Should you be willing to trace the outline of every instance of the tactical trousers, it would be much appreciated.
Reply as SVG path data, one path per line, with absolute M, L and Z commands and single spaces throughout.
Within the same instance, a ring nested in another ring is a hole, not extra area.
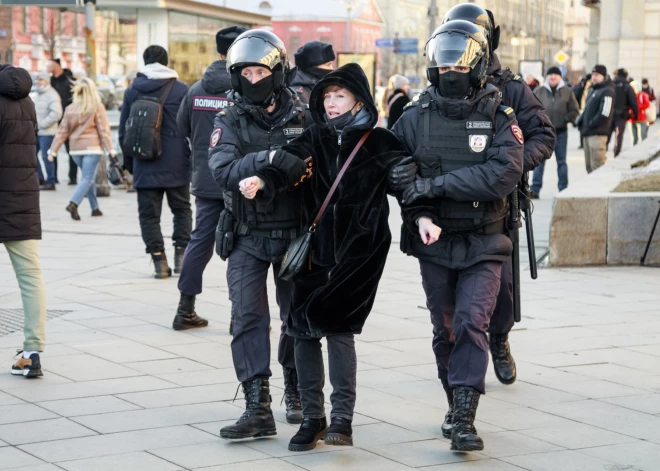
M 238 381 L 243 382 L 259 377 L 269 378 L 272 374 L 270 368 L 271 353 L 269 328 L 270 324 L 270 314 L 267 291 L 267 281 L 268 273 L 272 265 L 275 277 L 277 303 L 280 309 L 281 326 L 278 353 L 278 360 L 283 367 L 295 369 L 294 346 L 294 339 L 285 334 L 286 322 L 290 307 L 292 283 L 278 278 L 280 264 L 267 262 L 239 248 L 235 248 L 228 258 L 227 277 L 234 326 L 233 330 L 234 334 L 231 345 L 233 361 Z
M 488 330 L 489 334 L 508 334 L 515 324 L 514 317 L 514 304 L 513 279 L 512 266 L 513 260 L 510 258 L 502 264 L 500 283 L 500 288 L 495 309 L 491 318 Z
M 462 270 L 451 269 L 425 260 L 420 260 L 421 275 L 433 326 L 433 347 L 440 379 L 448 379 L 450 387 L 466 386 L 475 389 L 481 393 L 485 394 L 485 378 L 488 366 L 489 354 L 487 331 L 499 292 L 502 263 L 495 261 L 481 262 Z
M 203 273 L 207 265 L 213 256 L 215 244 L 215 233 L 221 212 L 224 208 L 224 201 L 218 200 L 196 197 L 196 218 L 195 227 L 185 251 L 178 286 L 179 291 L 183 294 L 190 296 L 196 296 L 202 292 L 202 285 Z

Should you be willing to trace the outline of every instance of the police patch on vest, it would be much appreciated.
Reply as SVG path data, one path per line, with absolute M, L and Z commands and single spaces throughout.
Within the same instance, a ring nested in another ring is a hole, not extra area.
M 466 123 L 466 128 L 469 129 L 492 129 L 492 122 L 486 121 L 469 121 L 467 122 Z
M 194 96 L 192 102 L 192 109 L 198 111 L 219 111 L 223 109 L 229 105 L 229 102 L 226 96 L 219 96 L 215 97 L 209 96 Z
M 520 144 L 524 144 L 524 137 L 522 132 L 518 125 L 513 124 L 511 127 L 512 132 L 514 136 L 519 142 Z
M 482 152 L 486 147 L 488 140 L 488 135 L 469 135 L 469 143 L 470 149 L 474 152 Z
M 214 147 L 219 143 L 222 133 L 222 129 L 218 128 L 216 129 L 215 129 L 211 135 L 210 140 L 210 147 Z
M 284 133 L 284 135 L 288 137 L 291 136 L 298 136 L 302 134 L 305 128 L 301 127 L 291 127 L 289 128 L 285 128 L 283 129 Z

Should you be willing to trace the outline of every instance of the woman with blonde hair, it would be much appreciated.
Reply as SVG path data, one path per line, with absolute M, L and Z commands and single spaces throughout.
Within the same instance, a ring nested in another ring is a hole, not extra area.
M 54 140 L 49 151 L 49 160 L 53 161 L 63 143 L 68 139 L 70 144 L 69 151 L 71 156 L 82 172 L 82 177 L 74 192 L 66 209 L 74 220 L 79 220 L 78 207 L 86 195 L 92 209 L 92 216 L 102 216 L 96 196 L 96 187 L 95 180 L 96 170 L 104 150 L 113 157 L 116 153 L 113 147 L 110 128 L 105 107 L 102 103 L 95 83 L 90 79 L 85 77 L 76 81 L 72 89 L 73 93 L 73 103 L 66 109 Z

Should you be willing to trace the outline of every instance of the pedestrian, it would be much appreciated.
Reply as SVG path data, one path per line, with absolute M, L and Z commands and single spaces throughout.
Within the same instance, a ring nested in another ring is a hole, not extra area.
M 633 145 L 636 145 L 647 138 L 649 124 L 647 121 L 647 111 L 651 104 L 649 95 L 640 87 L 639 83 L 635 81 L 631 83 L 632 90 L 636 93 L 638 106 L 638 119 L 632 122 Z
M 228 49 L 236 38 L 247 30 L 237 25 L 219 30 L 216 36 L 216 48 L 220 58 L 208 67 L 202 79 L 190 87 L 182 103 L 177 116 L 178 127 L 182 135 L 190 140 L 192 155 L 192 172 L 191 193 L 195 198 L 196 215 L 195 228 L 192 232 L 190 241 L 184 254 L 178 286 L 180 293 L 180 300 L 172 327 L 177 330 L 208 326 L 208 321 L 198 316 L 195 311 L 195 300 L 197 295 L 202 293 L 202 279 L 205 268 L 213 256 L 215 244 L 215 232 L 222 212 L 225 208 L 222 189 L 214 180 L 208 165 L 208 153 L 210 137 L 213 131 L 213 124 L 216 114 L 228 106 L 228 92 L 232 89 L 230 76 L 227 72 L 226 59 Z
M 100 209 L 96 195 L 96 171 L 102 156 L 104 152 L 114 157 L 116 153 L 113 146 L 111 132 L 105 107 L 102 102 L 94 81 L 88 78 L 81 78 L 74 83 L 73 90 L 73 102 L 66 110 L 55 137 L 48 152 L 49 159 L 52 163 L 60 148 L 67 140 L 71 143 L 69 152 L 75 163 L 81 170 L 82 176 L 71 197 L 70 202 L 66 209 L 74 220 L 80 220 L 78 209 L 83 200 L 86 196 L 92 209 L 91 216 L 98 217 L 103 215 Z
M 336 58 L 332 45 L 317 41 L 311 41 L 306 43 L 295 52 L 294 56 L 295 64 L 297 68 L 297 72 L 291 86 L 301 96 L 305 103 L 309 103 L 311 91 L 316 83 L 334 69 L 334 61 Z
M 267 279 L 270 268 L 277 274 L 289 243 L 299 235 L 301 204 L 300 191 L 282 192 L 267 200 L 246 200 L 239 191 L 239 182 L 252 176 L 269 163 L 269 152 L 278 149 L 303 133 L 309 118 L 306 107 L 286 84 L 290 71 L 285 46 L 277 36 L 265 30 L 255 29 L 241 34 L 228 50 L 227 69 L 230 74 L 233 91 L 229 96 L 230 106 L 217 115 L 210 139 L 209 164 L 214 178 L 226 195 L 226 210 L 221 217 L 223 231 L 217 236 L 222 240 L 221 255 L 228 258 L 227 277 L 233 322 L 232 356 L 237 378 L 242 384 L 247 408 L 237 423 L 220 429 L 220 438 L 235 439 L 275 435 L 276 428 L 270 404 L 270 313 L 267 292 Z M 292 338 L 285 334 L 285 323 L 290 311 L 292 283 L 275 277 L 276 297 L 280 312 L 281 325 L 278 352 L 278 360 L 284 371 L 284 397 L 287 423 L 298 424 L 303 421 Z
M 21 292 L 24 315 L 24 348 L 18 352 L 21 356 L 11 368 L 11 374 L 32 378 L 42 376 L 40 353 L 44 351 L 46 339 L 46 296 L 39 255 L 39 241 L 42 235 L 40 213 L 39 179 L 37 172 L 36 149 L 37 137 L 36 133 L 37 121 L 35 106 L 29 96 L 33 80 L 25 69 L 0 64 L 0 241 L 8 252 Z
M 188 85 L 178 80 L 177 72 L 167 67 L 169 58 L 166 50 L 160 46 L 155 45 L 147 47 L 143 54 L 144 63 L 131 86 L 126 90 L 120 118 L 119 139 L 123 151 L 125 168 L 134 176 L 133 185 L 137 192 L 140 227 L 147 254 L 151 255 L 155 269 L 155 278 L 162 279 L 171 276 L 172 271 L 168 263 L 160 225 L 163 199 L 164 195 L 173 214 L 174 273 L 180 273 L 184 253 L 189 241 L 192 228 L 192 212 L 190 202 L 190 149 L 186 140 L 179 130 L 176 119 L 179 108 L 188 90 Z M 146 100 L 157 99 L 162 106 L 162 122 L 159 130 L 152 128 L 148 134 L 150 141 L 143 143 L 127 143 L 127 126 L 132 108 L 136 103 L 140 104 Z M 133 158 L 133 146 L 151 147 L 154 138 L 161 140 L 162 154 L 151 161 Z
M 532 74 L 528 74 L 525 80 L 530 89 L 533 91 L 538 87 L 540 86 L 540 81 Z
M 260 187 L 264 194 L 254 200 L 269 199 L 270 194 L 285 191 L 303 181 L 303 228 L 311 227 L 343 165 L 349 165 L 326 211 L 316 226 L 312 242 L 310 267 L 294 277 L 291 311 L 287 321 L 287 334 L 295 338 L 295 357 L 304 418 L 299 430 L 290 441 L 289 451 L 304 451 L 314 449 L 318 440 L 324 439 L 327 445 L 353 445 L 352 424 L 356 399 L 357 365 L 354 335 L 361 333 L 374 301 L 391 242 L 391 236 L 388 223 L 389 209 L 387 198 L 388 171 L 406 155 L 406 151 L 392 133 L 382 128 L 374 128 L 378 120 L 378 110 L 371 94 L 368 80 L 359 64 L 350 63 L 332 72 L 316 84 L 311 94 L 310 109 L 315 125 L 307 129 L 303 135 L 273 154 L 273 161 L 293 161 L 283 173 L 287 178 L 281 178 L 278 170 L 267 167 L 243 183 L 242 194 L 252 200 Z M 327 341 L 330 380 L 332 384 L 330 426 L 326 419 L 323 388 L 325 378 L 321 338 Z M 305 178 L 309 156 L 313 169 L 311 178 Z M 347 164 L 347 159 L 358 148 L 353 160 Z
M 38 125 L 38 136 L 41 159 L 46 171 L 45 177 L 41 169 L 41 165 L 37 165 L 39 180 L 46 182 L 39 188 L 42 190 L 56 190 L 56 177 L 54 164 L 47 157 L 47 152 L 50 148 L 58 127 L 58 123 L 63 115 L 61 100 L 58 94 L 50 84 L 50 75 L 46 72 L 42 72 L 38 74 L 36 81 L 36 87 L 37 95 L 35 101 Z
M 387 102 L 387 109 L 388 117 L 387 128 L 391 130 L 402 114 L 405 106 L 411 101 L 409 97 L 410 85 L 408 78 L 399 74 L 395 74 L 391 79 L 394 89 Z
M 488 83 L 489 43 L 479 26 L 464 20 L 449 20 L 436 30 L 426 44 L 427 72 L 431 84 L 415 104 L 407 109 L 393 130 L 414 157 L 420 172 L 418 179 L 407 186 L 400 199 L 404 224 L 401 247 L 406 254 L 418 258 L 434 332 L 433 347 L 441 380 L 447 394 L 449 410 L 442 428 L 443 436 L 451 439 L 451 449 L 458 451 L 482 450 L 484 445 L 474 425 L 480 395 L 485 394 L 485 378 L 488 366 L 488 326 L 498 298 L 502 266 L 511 256 L 513 245 L 505 233 L 505 219 L 509 211 L 508 197 L 514 190 L 523 173 L 523 133 L 511 108 L 500 104 L 499 89 Z
M 496 51 L 499 44 L 499 26 L 495 26 L 495 20 L 492 12 L 472 3 L 464 3 L 454 7 L 447 12 L 443 21 L 465 20 L 477 25 L 485 32 L 489 43 L 490 63 L 487 74 L 493 77 L 493 83 L 500 91 L 503 104 L 512 108 L 518 120 L 524 139 L 524 176 L 552 156 L 555 143 L 555 132 L 544 107 L 528 86 L 523 81 L 521 76 L 513 73 L 507 69 L 503 69 Z M 496 306 L 489 325 L 489 345 L 496 377 L 503 384 L 508 385 L 514 383 L 517 377 L 517 370 L 508 339 L 509 334 L 514 325 L 514 300 L 513 261 L 510 257 L 502 266 L 500 289 Z
M 72 87 L 75 80 L 71 70 L 62 68 L 60 58 L 51 59 L 47 64 L 47 71 L 51 74 L 50 81 L 51 85 L 57 92 L 60 96 L 63 110 L 65 111 L 68 106 L 71 105 L 73 98 L 72 91 Z M 69 143 L 67 140 L 64 145 L 69 158 L 69 169 L 68 173 L 69 179 L 68 185 L 73 186 L 77 184 L 77 167 L 69 151 Z M 54 161 L 55 174 L 57 179 L 58 158 Z
M 557 67 L 551 67 L 548 71 L 544 85 L 536 89 L 534 93 L 546 109 L 556 133 L 555 156 L 557 161 L 558 187 L 560 192 L 567 188 L 568 184 L 567 148 L 568 140 L 568 123 L 574 124 L 579 114 L 579 106 L 573 91 L 566 85 L 561 77 L 561 70 Z M 534 171 L 530 194 L 532 198 L 538 198 L 542 187 L 545 162 L 542 162 Z
M 615 86 L 607 74 L 607 68 L 603 65 L 596 65 L 592 71 L 592 83 L 584 110 L 578 118 L 577 123 L 583 136 L 586 169 L 589 174 L 604 164 L 606 160 L 607 144 L 611 132 L 614 115 Z
M 639 112 L 637 102 L 637 98 L 628 80 L 628 73 L 624 67 L 616 70 L 615 78 L 613 82 L 615 88 L 614 117 L 612 121 L 611 135 L 612 131 L 615 135 L 614 156 L 616 159 L 622 150 L 624 135 L 628 120 L 638 121 Z
M 573 92 L 579 107 L 582 97 L 586 84 L 587 80 L 585 76 L 581 76 L 578 81 L 577 85 L 575 85 L 572 89 Z
M 651 87 L 647 78 L 643 78 L 642 81 L 642 91 L 646 93 L 649 97 L 650 102 L 656 102 L 656 96 L 653 88 Z

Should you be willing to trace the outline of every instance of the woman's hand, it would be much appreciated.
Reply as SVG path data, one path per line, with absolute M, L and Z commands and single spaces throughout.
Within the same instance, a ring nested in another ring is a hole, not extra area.
M 48 152 L 48 157 L 47 157 L 49 162 L 54 162 L 55 160 L 55 155 L 50 152 L 50 149 Z
M 432 220 L 428 218 L 423 217 L 418 220 L 419 233 L 422 241 L 425 245 L 431 245 L 436 242 L 439 238 L 441 233 L 441 228 L 435 225 Z
M 239 184 L 239 188 L 243 196 L 248 199 L 254 199 L 258 191 L 264 189 L 265 183 L 260 177 L 255 176 L 242 180 Z

